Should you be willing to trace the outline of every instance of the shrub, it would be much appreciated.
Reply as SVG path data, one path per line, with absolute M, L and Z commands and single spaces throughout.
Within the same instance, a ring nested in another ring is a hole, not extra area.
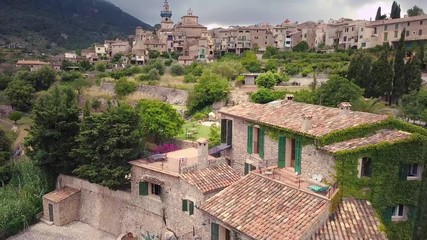
M 184 82 L 187 83 L 193 83 L 197 82 L 197 78 L 192 74 L 186 74 L 184 77 Z
M 152 151 L 153 154 L 161 154 L 175 151 L 179 150 L 179 147 L 177 145 L 170 143 L 164 143 L 166 144 L 157 145 Z
M 242 86 L 245 80 L 245 77 L 243 76 L 238 76 L 236 79 L 236 83 L 235 84 L 237 87 Z
M 141 81 L 146 81 L 150 80 L 150 76 L 147 74 L 141 74 L 140 76 L 139 74 L 138 80 Z
M 172 75 L 175 76 L 180 76 L 184 75 L 185 71 L 185 69 L 182 65 L 177 63 L 177 64 L 172 65 L 171 70 Z
M 167 61 L 166 59 L 164 63 L 165 65 L 166 66 L 171 66 L 173 62 L 173 60 L 171 59 L 167 59 Z
M 272 91 L 274 90 L 264 88 L 260 88 L 257 92 L 253 93 L 250 95 L 250 99 L 251 101 L 256 103 L 263 104 L 267 103 L 280 99 L 282 99 L 286 93 L 287 92 L 279 91 Z
M 61 76 L 61 80 L 66 82 L 70 82 L 76 80 L 74 79 L 83 78 L 82 74 L 79 72 L 74 71 L 72 72 L 62 72 Z
M 13 111 L 15 112 L 11 112 L 8 117 L 12 122 L 13 120 L 16 125 L 18 120 L 19 121 L 22 117 L 22 113 L 18 111 Z
M 97 62 L 95 65 L 95 70 L 96 70 L 100 72 L 105 72 L 107 64 L 106 66 L 106 63 L 102 62 Z
M 148 72 L 149 81 L 150 80 L 160 80 L 160 74 L 158 70 L 154 68 L 152 69 Z
M 124 97 L 122 96 L 126 96 L 136 91 L 137 87 L 135 83 L 130 81 L 129 80 L 125 78 L 122 78 L 116 82 L 115 87 L 115 93 L 119 96 Z

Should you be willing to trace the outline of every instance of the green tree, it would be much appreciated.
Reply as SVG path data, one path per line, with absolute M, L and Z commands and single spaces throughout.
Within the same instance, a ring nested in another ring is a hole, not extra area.
M 148 79 L 151 80 L 160 80 L 161 77 L 159 71 L 155 68 L 151 69 L 150 69 L 147 75 L 148 75 Z
M 95 70 L 99 71 L 100 72 L 105 72 L 107 66 L 106 63 L 102 62 L 98 61 L 100 62 L 95 63 Z
M 258 60 L 256 55 L 255 52 L 251 51 L 245 51 L 241 60 L 241 62 L 244 68 L 248 71 L 252 73 L 260 72 L 261 70 L 261 65 L 262 67 L 261 61 Z
M 111 59 L 111 62 L 114 63 L 118 63 L 120 62 L 122 57 L 123 57 L 123 54 L 119 53 L 115 54 Z
M 267 59 L 272 58 L 278 55 L 279 53 L 279 49 L 275 47 L 271 46 L 267 46 L 265 53 L 263 54 L 263 58 Z
M 423 9 L 419 7 L 416 5 L 413 6 L 413 7 L 407 10 L 408 17 L 409 16 L 417 16 L 424 15 L 424 13 Z
M 61 81 L 68 82 L 74 81 L 74 80 L 79 78 L 83 78 L 83 75 L 79 72 L 73 71 L 71 72 L 62 72 L 61 75 Z
M 116 83 L 114 89 L 116 94 L 120 97 L 124 97 L 136 91 L 137 89 L 137 87 L 135 83 L 131 81 L 130 81 L 126 78 L 120 78 Z
M 359 52 L 354 54 L 353 53 L 349 66 L 347 76 L 348 79 L 353 81 L 359 86 L 366 89 L 365 93 L 369 95 L 373 90 L 375 84 L 372 84 L 371 77 L 372 66 L 373 62 L 373 58 L 371 54 L 364 52 Z
M 262 74 L 257 77 L 256 82 L 257 86 L 260 87 L 271 89 L 279 82 L 280 82 L 280 75 L 276 73 L 273 73 L 269 71 L 270 72 L 264 73 Z
M 306 41 L 302 41 L 300 42 L 295 46 L 293 47 L 293 51 L 296 52 L 304 52 L 308 51 L 309 47 L 308 43 Z
M 404 59 L 406 54 L 405 47 L 405 34 L 406 30 L 404 28 L 401 34 L 401 35 L 401 36 L 396 48 L 395 53 L 394 60 L 394 64 L 393 68 L 394 68 L 393 90 L 393 99 L 390 101 L 397 101 L 397 99 L 401 97 L 405 92 L 405 81 L 404 76 L 405 66 Z
M 244 68 L 242 64 L 240 62 L 232 60 L 222 60 L 224 61 L 220 61 L 212 63 L 208 65 L 208 69 L 213 73 L 221 76 L 224 77 L 229 80 L 233 80 L 242 73 L 244 72 Z M 196 73 L 195 76 L 199 76 Z
M 208 139 L 209 143 L 209 147 L 219 146 L 221 143 L 221 132 L 220 127 L 219 127 L 214 124 L 210 126 L 209 133 L 209 137 Z
M 83 89 L 90 87 L 92 84 L 91 82 L 86 79 L 83 78 L 79 78 L 75 80 L 71 83 L 72 88 L 76 90 L 79 97 L 81 94 Z
M 184 75 L 185 71 L 185 68 L 180 64 L 175 64 L 171 66 L 171 72 L 173 76 L 180 76 Z
M 387 114 L 387 115 L 391 114 L 390 108 L 387 107 L 385 103 L 380 99 L 382 98 L 372 98 L 368 99 L 362 98 L 357 99 L 351 102 L 352 107 L 351 108 L 353 111 L 357 111 L 366 112 L 377 114 Z
M 422 83 L 421 72 L 421 62 L 418 56 L 418 54 L 413 54 L 410 60 L 407 61 L 405 65 L 404 77 L 405 83 L 405 92 L 403 93 L 407 94 L 413 91 L 418 91 L 420 88 Z
M 34 88 L 28 83 L 21 80 L 13 80 L 13 81 L 9 83 L 7 89 L 6 87 L 5 93 L 8 99 L 8 101 L 12 106 L 14 108 L 17 110 L 25 112 L 31 110 L 33 102 L 34 94 Z
M 85 71 L 88 71 L 92 69 L 92 66 L 89 61 L 83 60 L 85 61 L 81 61 L 79 64 L 80 68 L 81 69 Z
M 375 20 L 381 20 L 381 7 L 378 7 L 376 14 Z
M 76 147 L 76 140 L 79 130 L 79 112 L 77 104 L 77 99 L 74 91 L 69 88 L 60 88 L 56 87 L 51 91 L 40 97 L 36 103 L 34 109 L 35 116 L 34 120 L 34 124 L 30 129 L 28 137 L 26 138 L 25 145 L 29 147 L 28 156 L 39 165 L 54 175 L 61 173 L 70 173 L 76 165 L 76 163 L 70 154 L 72 149 Z
M 392 85 L 393 77 L 393 69 L 392 65 L 388 62 L 388 51 L 382 51 L 378 60 L 373 64 L 371 76 L 371 83 L 368 89 L 367 87 L 365 96 L 370 97 L 385 97 L 385 99 L 389 100 L 393 89 Z
M 47 90 L 53 83 L 56 79 L 56 73 L 54 69 L 51 67 L 45 66 L 33 73 L 34 75 L 32 84 L 33 86 L 36 91 Z
M 137 108 L 139 112 L 141 118 L 141 122 L 140 126 L 144 137 L 148 140 L 158 142 L 166 140 L 176 136 L 181 133 L 184 121 L 177 112 L 170 104 L 155 100 L 141 100 L 139 103 Z
M 285 94 L 285 92 L 277 91 L 273 91 L 273 90 L 261 87 L 255 92 L 250 95 L 250 100 L 255 103 L 263 104 L 271 102 L 283 98 Z
M 279 64 L 279 61 L 276 59 L 269 59 L 265 64 L 265 68 L 267 71 L 271 71 L 276 72 L 278 68 Z
M 299 102 L 307 103 L 311 104 L 315 104 L 316 102 L 316 92 L 319 90 L 313 91 L 308 89 L 304 89 L 293 93 L 294 97 L 294 101 Z
M 225 78 L 210 72 L 205 72 L 200 78 L 198 83 L 194 87 L 189 96 L 187 103 L 188 110 L 190 114 L 193 114 L 200 110 L 204 109 L 205 107 L 209 106 L 218 101 L 225 100 L 228 96 L 231 90 L 229 81 Z
M 156 58 L 160 57 L 160 52 L 156 50 L 150 50 L 148 56 L 150 59 L 156 59 Z
M 399 4 L 398 5 L 396 1 L 393 1 L 391 9 L 390 17 L 393 19 L 395 19 L 400 18 L 401 12 L 401 8 Z
M 15 112 L 11 112 L 8 117 L 12 122 L 13 120 L 16 125 L 18 120 L 19 121 L 22 117 L 22 113 L 18 111 L 13 111 Z
M 328 81 L 319 88 L 316 93 L 316 98 L 318 103 L 325 106 L 336 107 L 339 103 L 344 102 L 350 102 L 358 99 L 363 96 L 363 89 L 358 86 L 349 80 L 345 78 L 335 75 L 330 77 Z
M 145 73 L 149 73 L 150 70 L 154 68 L 158 70 L 160 75 L 164 75 L 165 71 L 165 66 L 163 62 L 159 60 L 155 60 L 157 61 L 151 61 L 147 66 L 146 64 L 145 69 L 144 67 Z
M 14 79 L 10 76 L 5 74 L 1 74 L 0 72 L 0 90 L 4 90 L 8 87 L 6 86 Z
M 415 91 L 402 97 L 399 112 L 400 115 L 405 118 L 415 120 L 420 120 L 424 122 L 427 122 L 427 90 L 423 87 L 419 92 Z
M 2 166 L 10 159 L 11 155 L 11 148 L 12 142 L 8 137 L 6 133 L 3 129 L 0 128 L 0 173 L 1 171 L 1 166 Z M 2 180 L 1 173 L 0 174 L 0 186 L 2 186 L 1 184 Z
M 98 114 L 92 114 L 86 118 L 81 125 L 81 129 L 77 139 L 78 147 L 72 151 L 73 155 L 78 161 L 79 166 L 72 172 L 82 178 L 105 186 L 113 189 L 117 189 L 129 181 L 124 176 L 130 173 L 130 166 L 127 161 L 138 159 L 141 155 L 143 151 L 143 142 L 142 138 L 139 113 L 134 108 L 120 103 L 118 107 L 110 107 L 106 112 Z

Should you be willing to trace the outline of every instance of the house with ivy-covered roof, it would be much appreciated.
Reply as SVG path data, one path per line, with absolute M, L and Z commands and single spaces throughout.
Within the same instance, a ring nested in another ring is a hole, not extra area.
M 372 222 L 374 217 L 381 225 L 377 225 L 372 228 L 385 233 L 388 239 L 427 239 L 423 235 L 427 205 L 423 200 L 427 193 L 427 182 L 423 173 L 426 162 L 427 130 L 404 122 L 389 116 L 362 112 L 351 111 L 350 103 L 343 103 L 334 108 L 295 102 L 290 98 L 262 105 L 250 103 L 220 109 L 221 119 L 221 145 L 214 154 L 225 156 L 229 165 L 243 176 L 253 172 L 303 191 L 308 191 L 325 196 L 331 217 L 341 207 L 343 198 L 349 198 L 368 202 L 373 211 L 357 211 L 353 214 Z M 207 208 L 205 213 L 212 218 L 211 235 L 213 239 L 225 232 L 239 233 L 239 229 L 233 228 L 221 214 L 216 215 Z M 360 239 L 375 239 L 379 232 L 366 231 Z M 271 211 L 279 211 L 284 199 L 276 201 L 276 207 L 272 207 Z M 238 211 L 254 211 L 249 204 L 246 209 L 234 208 Z M 344 231 L 358 231 L 353 229 L 344 229 L 340 232 L 345 236 L 352 236 Z M 257 236 L 255 239 L 270 239 L 269 236 Z M 321 239 L 326 234 L 318 234 L 315 239 Z M 314 224 L 311 228 L 319 228 L 323 224 Z M 265 202 L 271 198 L 266 195 Z M 233 216 L 238 212 L 229 212 Z M 286 224 L 285 218 L 280 224 Z M 239 228 L 246 227 L 240 224 Z M 297 237 L 289 239 L 301 239 Z

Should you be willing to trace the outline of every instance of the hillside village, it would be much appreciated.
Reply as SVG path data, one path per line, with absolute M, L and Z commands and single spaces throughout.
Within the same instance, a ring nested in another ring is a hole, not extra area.
M 277 25 L 263 24 L 210 29 L 200 24 L 197 11 L 191 9 L 175 24 L 169 0 L 164 0 L 160 10 L 160 23 L 154 31 L 136 27 L 134 35 L 126 39 L 108 39 L 89 48 L 55 55 L 26 55 L 25 59 L 16 59 L 16 49 L 0 49 L 0 74 L 0 213 L 0 239 L 20 240 L 25 239 L 211 240 L 294 239 L 326 240 L 379 239 L 427 239 L 427 153 L 427 67 L 427 15 L 415 8 L 419 13 L 400 17 L 400 6 L 394 1 L 391 16 L 377 14 L 376 21 L 346 19 L 299 23 L 286 20 Z

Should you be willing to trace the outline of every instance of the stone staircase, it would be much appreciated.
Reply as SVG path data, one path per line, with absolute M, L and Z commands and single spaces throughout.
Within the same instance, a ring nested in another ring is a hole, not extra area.
M 294 186 L 299 187 L 299 186 L 302 182 L 302 180 L 300 176 L 296 175 L 293 168 L 283 168 L 281 169 L 275 169 L 274 171 L 274 175 L 273 177 L 278 180 L 291 185 Z

